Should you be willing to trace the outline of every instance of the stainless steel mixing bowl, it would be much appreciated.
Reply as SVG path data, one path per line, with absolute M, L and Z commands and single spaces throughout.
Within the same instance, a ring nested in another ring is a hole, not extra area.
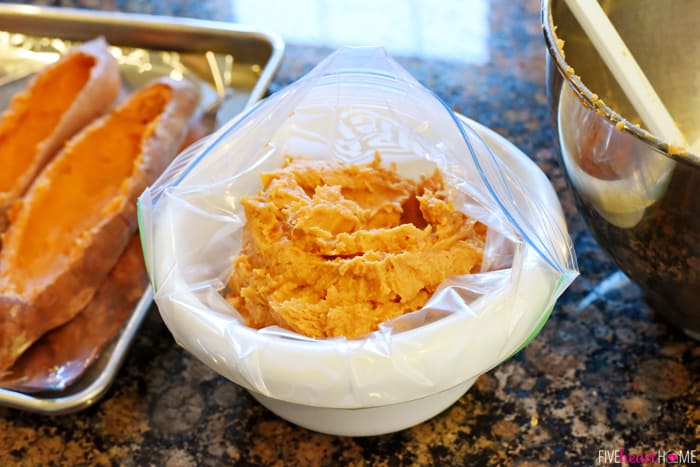
M 543 0 L 541 16 L 547 48 L 547 91 L 561 163 L 580 209 L 594 235 L 623 271 L 644 290 L 656 311 L 695 338 L 700 338 L 700 157 L 694 152 L 683 152 L 644 130 L 635 111 L 571 13 L 563 0 Z M 603 0 L 601 4 L 690 143 L 690 148 L 700 145 L 700 103 L 700 41 L 697 28 L 700 23 L 700 3 L 695 0 Z

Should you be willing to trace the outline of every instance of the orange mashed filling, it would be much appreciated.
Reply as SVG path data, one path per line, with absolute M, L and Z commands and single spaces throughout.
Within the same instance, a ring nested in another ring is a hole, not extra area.
M 0 160 L 2 164 L 0 171 L 0 192 L 11 191 L 18 177 L 32 164 L 39 143 L 49 137 L 89 79 L 91 70 L 95 63 L 95 58 L 81 53 L 76 53 L 56 64 L 50 71 L 39 74 L 31 92 L 23 92 L 13 104 L 14 112 L 7 114 L 0 122 Z
M 370 164 L 356 164 L 289 158 L 282 169 L 262 174 L 263 189 L 259 193 L 241 200 L 247 220 L 243 230 L 243 245 L 228 282 L 227 300 L 241 313 L 249 326 L 259 328 L 274 325 L 314 338 L 346 336 L 351 339 L 376 330 L 380 323 L 421 308 L 446 278 L 480 271 L 487 227 L 459 211 L 450 204 L 440 171 L 416 181 L 401 177 L 394 166 L 384 168 L 378 155 Z

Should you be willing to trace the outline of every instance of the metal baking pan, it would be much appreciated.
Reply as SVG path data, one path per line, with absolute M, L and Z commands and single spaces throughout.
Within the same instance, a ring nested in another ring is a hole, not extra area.
M 24 87 L 30 76 L 45 64 L 58 58 L 60 52 L 77 43 L 101 36 L 107 40 L 120 65 L 126 88 L 134 88 L 157 76 L 175 73 L 200 85 L 202 99 L 201 112 L 210 116 L 216 128 L 263 97 L 282 59 L 284 47 L 283 41 L 275 33 L 237 24 L 179 18 L 61 8 L 0 4 L 0 109 L 5 108 L 13 94 Z M 43 414 L 60 414 L 73 412 L 86 408 L 99 400 L 109 388 L 141 324 L 152 304 L 152 292 L 149 287 L 118 336 L 105 349 L 89 369 L 74 383 L 63 391 L 28 394 L 0 388 L 0 405 Z

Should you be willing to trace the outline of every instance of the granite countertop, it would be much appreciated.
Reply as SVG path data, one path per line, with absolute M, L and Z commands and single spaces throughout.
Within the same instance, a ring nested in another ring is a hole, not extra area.
M 345 438 L 314 433 L 283 421 L 258 404 L 247 392 L 220 377 L 178 347 L 154 310 L 150 313 L 112 388 L 100 402 L 78 414 L 49 417 L 0 408 L 0 465 L 218 465 L 231 463 L 277 465 L 393 465 L 416 464 L 465 465 L 594 465 L 617 450 L 638 454 L 672 450 L 697 450 L 696 461 L 700 461 L 700 345 L 666 323 L 646 303 L 640 290 L 625 278 L 591 236 L 576 209 L 557 162 L 545 93 L 545 49 L 539 22 L 539 0 L 492 0 L 490 7 L 489 61 L 483 65 L 399 57 L 399 63 L 455 110 L 476 119 L 507 138 L 533 158 L 551 180 L 561 199 L 577 254 L 581 275 L 559 300 L 547 324 L 531 344 L 508 361 L 480 377 L 467 394 L 445 412 L 418 426 L 390 435 L 362 438 Z M 231 10 L 212 0 L 160 2 L 153 0 L 99 2 L 90 0 L 35 3 L 226 19 Z M 331 51 L 327 49 L 288 44 L 284 61 L 270 88 L 273 92 L 302 76 Z

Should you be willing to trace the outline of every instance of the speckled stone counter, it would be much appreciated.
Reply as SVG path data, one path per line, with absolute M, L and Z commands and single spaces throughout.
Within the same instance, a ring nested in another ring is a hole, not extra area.
M 550 178 L 561 198 L 577 253 L 581 275 L 559 301 L 552 316 L 538 337 L 523 352 L 479 378 L 474 387 L 458 402 L 436 418 L 400 433 L 369 438 L 340 438 L 307 431 L 279 419 L 257 403 L 249 394 L 216 374 L 178 348 L 154 310 L 147 319 L 113 387 L 99 403 L 75 415 L 46 417 L 0 408 L 0 465 L 220 465 L 224 464 L 305 465 L 592 465 L 611 461 L 606 455 L 698 450 L 695 459 L 700 463 L 700 345 L 668 325 L 647 306 L 639 289 L 626 280 L 588 232 L 576 210 L 556 159 L 544 87 L 545 51 L 539 23 L 537 0 L 492 0 L 490 9 L 490 62 L 480 66 L 415 59 L 398 59 L 411 73 L 455 109 L 491 127 L 529 154 Z M 224 20 L 230 12 L 222 3 L 206 1 L 35 2 L 201 17 Z M 301 76 L 328 54 L 330 50 L 290 45 L 271 90 L 277 90 Z

